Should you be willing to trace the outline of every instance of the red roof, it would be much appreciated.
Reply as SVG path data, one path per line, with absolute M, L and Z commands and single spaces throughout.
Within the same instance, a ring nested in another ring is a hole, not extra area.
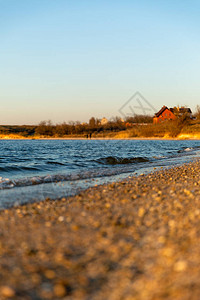
M 156 114 L 155 112 L 155 117 L 159 117 L 166 109 L 170 111 L 174 114 L 175 110 L 175 108 L 170 108 L 170 109 L 166 106 L 164 105 Z M 179 113 L 180 114 L 187 113 L 191 114 L 192 113 L 190 108 L 180 107 L 182 108 L 177 108 L 177 109 Z
M 164 106 L 156 113 L 155 112 L 155 116 L 158 117 L 167 109 L 169 110 L 168 107 Z

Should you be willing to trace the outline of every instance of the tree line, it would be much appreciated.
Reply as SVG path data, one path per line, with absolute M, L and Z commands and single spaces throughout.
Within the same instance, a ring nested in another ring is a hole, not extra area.
M 152 117 L 148 116 L 142 116 L 144 115 L 138 116 L 139 115 L 132 117 L 128 117 L 124 120 L 118 117 L 115 117 L 108 121 L 104 124 L 102 124 L 100 119 L 93 117 L 90 118 L 88 122 L 82 123 L 78 121 L 71 121 L 67 123 L 65 122 L 58 124 L 53 124 L 52 121 L 41 121 L 38 125 L 32 126 L 34 125 L 18 125 L 14 126 L 10 125 L 4 125 L 0 126 L 0 134 L 8 135 L 11 134 L 19 134 L 24 137 L 33 136 L 47 136 L 51 137 L 56 136 L 58 137 L 74 135 L 88 136 L 94 133 L 108 132 L 112 132 L 125 130 L 130 127 L 134 124 L 143 123 L 152 123 Z
M 140 115 L 142 116 L 128 117 L 124 120 L 118 117 L 116 117 L 110 120 L 105 124 L 102 124 L 100 119 L 94 118 L 95 117 L 90 118 L 89 122 L 87 123 L 73 122 L 65 123 L 53 125 L 51 121 L 44 121 L 40 122 L 35 131 L 35 135 L 52 136 L 57 136 L 80 135 L 84 135 L 88 136 L 94 133 L 108 132 L 112 132 L 125 130 L 130 127 L 134 124 L 143 123 L 152 123 L 152 117 L 148 116 L 144 116 Z

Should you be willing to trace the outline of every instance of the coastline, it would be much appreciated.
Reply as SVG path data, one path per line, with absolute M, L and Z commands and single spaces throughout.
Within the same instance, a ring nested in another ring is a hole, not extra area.
M 118 136 L 114 137 L 93 137 L 90 139 L 89 139 L 82 137 L 28 137 L 12 136 L 14 135 L 8 136 L 0 136 L 0 140 L 200 140 L 200 134 L 198 135 L 182 134 L 178 136 L 173 138 L 174 137 L 167 137 L 169 136 L 161 137 L 122 137 Z
M 0 212 L 0 268 L 1 280 L 0 293 L 1 299 L 96 299 L 113 299 L 117 300 L 124 299 L 144 300 L 163 299 L 176 299 L 187 300 L 200 298 L 200 286 L 199 282 L 200 264 L 199 244 L 200 240 L 200 159 L 192 163 L 143 175 L 118 182 L 91 188 L 73 197 L 53 201 L 47 200 L 43 202 L 25 205 L 5 210 Z

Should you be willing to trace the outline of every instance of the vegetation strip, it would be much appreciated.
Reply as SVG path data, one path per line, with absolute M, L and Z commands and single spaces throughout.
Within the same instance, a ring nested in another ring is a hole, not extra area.
M 54 125 L 51 121 L 43 121 L 37 126 L 26 125 L 20 126 L 13 126 L 5 125 L 0 126 L 0 139 L 19 138 L 89 138 L 145 138 L 174 138 L 178 137 L 183 138 L 200 138 L 200 108 L 198 105 L 196 113 L 191 116 L 186 113 L 175 113 L 175 108 L 173 109 L 175 119 L 171 120 L 164 117 L 153 123 L 154 120 L 159 118 L 143 115 L 137 115 L 130 117 L 128 117 L 124 120 L 118 117 L 116 117 L 111 120 L 104 118 L 102 120 L 92 117 L 88 123 L 73 122 L 58 124 Z M 162 110 L 167 107 L 163 106 Z

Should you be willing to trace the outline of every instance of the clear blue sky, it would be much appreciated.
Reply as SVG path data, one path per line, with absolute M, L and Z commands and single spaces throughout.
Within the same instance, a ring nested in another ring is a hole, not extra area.
M 192 0 L 145 1 L 123 0 L 98 1 L 76 0 L 0 0 L 0 124 L 36 124 L 40 121 L 50 119 L 56 123 L 72 120 L 87 121 L 91 116 L 108 118 L 119 115 L 119 108 L 138 90 L 157 110 L 164 104 L 170 107 L 176 105 L 189 105 L 193 111 L 200 100 L 200 2 Z

